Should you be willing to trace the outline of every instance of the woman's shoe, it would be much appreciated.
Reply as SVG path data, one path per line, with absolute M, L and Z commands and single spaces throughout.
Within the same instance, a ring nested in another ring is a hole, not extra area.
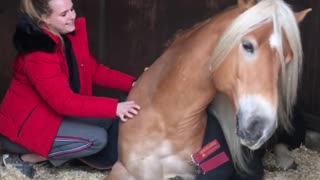
M 4 154 L 2 157 L 2 161 L 5 167 L 14 167 L 20 171 L 21 173 L 30 178 L 33 178 L 35 174 L 36 170 L 34 169 L 33 164 L 28 162 L 24 162 L 19 156 L 18 154 Z

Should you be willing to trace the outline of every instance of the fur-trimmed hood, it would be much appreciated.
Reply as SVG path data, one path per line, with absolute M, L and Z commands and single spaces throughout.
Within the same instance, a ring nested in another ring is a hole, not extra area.
M 47 52 L 52 53 L 56 51 L 56 45 L 55 41 L 51 38 L 49 36 L 46 32 L 33 22 L 30 17 L 24 16 L 22 17 L 21 17 L 17 24 L 15 34 L 14 32 L 13 40 L 14 46 L 19 53 L 28 53 L 36 51 L 43 51 Z

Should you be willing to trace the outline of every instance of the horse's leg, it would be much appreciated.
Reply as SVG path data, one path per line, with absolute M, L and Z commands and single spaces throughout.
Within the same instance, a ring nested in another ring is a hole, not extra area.
M 320 152 L 320 133 L 315 131 L 309 130 L 306 131 L 305 140 L 305 146 L 309 149 L 314 150 Z
M 192 175 L 176 175 L 178 176 L 167 178 L 164 179 L 166 180 L 195 180 L 195 177 Z
M 284 170 L 293 169 L 294 169 L 298 166 L 297 165 L 295 162 L 293 157 L 292 157 L 288 148 L 287 145 L 283 144 L 279 143 L 281 144 L 276 144 L 274 147 L 274 151 L 276 158 L 277 163 L 279 167 L 280 168 Z
M 105 179 L 106 180 L 135 180 L 128 172 L 124 166 L 118 161 L 112 168 L 112 169 L 110 173 Z

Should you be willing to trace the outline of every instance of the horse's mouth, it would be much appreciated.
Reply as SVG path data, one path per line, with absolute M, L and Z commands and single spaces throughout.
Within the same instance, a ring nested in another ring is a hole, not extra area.
M 244 139 L 244 138 L 239 137 L 240 141 L 240 142 L 242 145 L 247 147 L 252 150 L 256 150 L 260 148 L 261 146 L 265 144 L 268 139 L 272 136 L 275 130 L 275 128 L 272 128 L 267 131 L 264 131 L 262 135 L 259 139 L 255 140 Z
M 262 137 L 257 141 L 253 141 L 247 140 L 240 138 L 240 143 L 244 146 L 245 146 L 251 150 L 256 150 L 260 148 L 266 141 L 267 140 L 263 137 Z

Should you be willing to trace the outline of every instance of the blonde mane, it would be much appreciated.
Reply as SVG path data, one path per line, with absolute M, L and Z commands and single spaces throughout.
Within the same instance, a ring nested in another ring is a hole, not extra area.
M 299 77 L 301 73 L 302 59 L 302 49 L 299 30 L 296 19 L 293 12 L 285 2 L 281 0 L 262 0 L 251 8 L 247 10 L 237 17 L 221 37 L 214 51 L 211 59 L 210 68 L 211 71 L 215 71 L 234 47 L 239 44 L 243 36 L 266 23 L 271 22 L 273 23 L 274 33 L 280 40 L 279 44 L 275 48 L 279 55 L 282 66 L 281 75 L 279 82 L 279 101 L 278 116 L 280 124 L 285 130 L 290 131 L 292 127 L 290 121 L 292 106 L 295 104 Z M 234 132 L 235 125 L 234 112 L 226 109 L 231 109 L 233 108 L 228 99 L 221 95 L 217 95 L 219 96 L 214 100 L 212 109 L 214 113 L 218 118 L 225 135 L 228 145 L 232 155 L 233 161 L 238 170 L 251 173 L 246 164 L 246 158 L 241 150 L 241 145 L 238 138 Z M 289 45 L 293 54 L 293 58 L 291 62 L 285 66 L 282 42 L 284 39 L 282 31 L 287 37 Z

